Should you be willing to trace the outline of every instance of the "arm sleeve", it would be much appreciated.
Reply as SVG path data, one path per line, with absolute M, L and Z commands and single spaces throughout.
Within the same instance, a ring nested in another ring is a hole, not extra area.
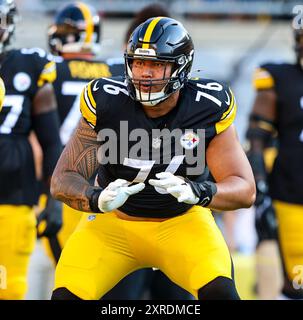
M 42 148 L 43 152 L 43 172 L 44 180 L 47 181 L 52 174 L 62 150 L 62 145 L 60 140 L 59 131 L 59 122 L 58 115 L 56 110 L 48 112 L 39 114 L 33 117 L 33 128 L 36 133 L 39 142 Z

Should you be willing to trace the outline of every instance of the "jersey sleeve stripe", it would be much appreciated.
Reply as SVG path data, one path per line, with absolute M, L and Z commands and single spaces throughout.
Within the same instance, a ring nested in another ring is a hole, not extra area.
M 274 86 L 274 79 L 270 73 L 266 70 L 262 68 L 258 68 L 254 73 L 253 78 L 253 85 L 256 90 L 272 89 Z
M 220 133 L 229 127 L 233 122 L 235 118 L 236 114 L 237 106 L 234 97 L 234 95 L 230 106 L 227 111 L 223 114 L 220 121 L 216 123 L 215 128 L 218 135 Z
M 56 66 L 55 62 L 51 61 L 52 62 L 48 62 L 44 67 L 41 73 L 37 82 L 38 87 L 40 87 L 44 85 L 46 83 L 53 83 L 55 80 L 57 76 L 56 70 Z
M 93 105 L 92 105 L 90 100 L 88 94 L 87 88 L 85 86 L 84 93 L 84 99 L 87 106 L 91 112 L 95 115 L 96 113 L 96 111 Z
M 88 105 L 87 104 L 85 98 L 86 86 L 82 91 L 80 99 L 80 110 L 84 119 L 86 120 L 89 125 L 93 128 L 96 126 L 96 114 L 92 112 Z
M 90 100 L 91 105 L 95 110 L 96 108 L 96 103 L 94 98 L 92 94 L 91 87 L 92 82 L 90 82 L 87 86 L 87 91 L 89 100 Z
M 228 108 L 223 114 L 220 120 L 220 121 L 223 120 L 228 117 L 231 112 L 233 112 L 233 110 L 235 103 L 235 98 L 233 93 L 231 92 L 230 91 L 231 97 L 231 102 Z

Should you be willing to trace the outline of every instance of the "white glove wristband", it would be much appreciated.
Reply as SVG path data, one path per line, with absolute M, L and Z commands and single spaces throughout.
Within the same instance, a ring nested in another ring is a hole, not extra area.
M 141 191 L 144 189 L 145 185 L 144 183 L 139 183 L 131 186 L 127 186 L 130 184 L 126 180 L 118 179 L 108 185 L 100 194 L 98 198 L 98 207 L 101 212 L 109 212 L 114 210 L 120 207 L 127 201 L 128 197 Z

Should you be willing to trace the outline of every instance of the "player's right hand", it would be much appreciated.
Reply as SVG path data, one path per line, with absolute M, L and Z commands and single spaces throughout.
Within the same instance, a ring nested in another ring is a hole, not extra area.
M 140 183 L 129 186 L 129 182 L 125 180 L 121 179 L 117 179 L 109 184 L 100 194 L 98 200 L 98 207 L 103 213 L 112 211 L 122 206 L 126 201 L 130 195 L 133 195 L 141 191 L 145 188 L 145 183 Z

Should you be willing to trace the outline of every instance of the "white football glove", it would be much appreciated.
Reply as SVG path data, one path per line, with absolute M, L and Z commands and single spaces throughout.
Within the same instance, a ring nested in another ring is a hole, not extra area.
M 195 196 L 190 185 L 185 182 L 182 178 L 176 176 L 169 172 L 163 172 L 156 174 L 156 176 L 159 180 L 155 179 L 151 179 L 149 180 L 149 184 L 155 187 L 159 187 L 164 189 L 170 194 L 177 198 L 178 202 L 183 202 L 189 204 L 194 204 L 198 203 L 199 199 L 199 198 Z
M 129 182 L 125 180 L 121 179 L 117 179 L 109 184 L 100 194 L 98 200 L 98 205 L 99 209 L 103 212 L 109 212 L 116 209 L 120 207 L 125 203 L 129 196 L 137 193 L 143 190 L 146 185 L 143 183 L 139 183 L 132 186 L 128 186 Z

